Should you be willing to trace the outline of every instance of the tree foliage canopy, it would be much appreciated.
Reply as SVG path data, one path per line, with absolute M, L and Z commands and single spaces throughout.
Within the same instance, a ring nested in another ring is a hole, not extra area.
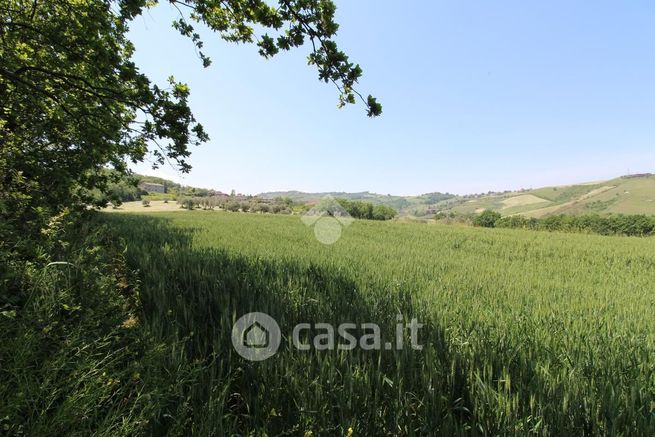
M 473 224 L 474 226 L 494 228 L 496 224 L 501 218 L 501 214 L 495 211 L 489 210 L 485 210 L 473 219 Z
M 67 205 L 88 203 L 88 191 L 106 187 L 112 172 L 103 171 L 108 165 L 124 173 L 129 163 L 141 161 L 150 153 L 156 167 L 168 162 L 184 172 L 189 172 L 188 159 L 191 147 L 207 141 L 209 137 L 188 106 L 189 86 L 170 77 L 166 88 L 152 83 L 131 59 L 135 48 L 127 37 L 129 22 L 159 2 L 149 0 L 4 0 L 0 6 L 0 176 L 0 212 L 20 209 L 25 211 L 40 207 L 56 210 Z M 172 26 L 194 43 L 202 63 L 206 68 L 212 61 L 202 52 L 203 42 L 195 28 L 198 24 L 207 26 L 225 41 L 256 44 L 265 58 L 310 42 L 309 62 L 317 69 L 320 80 L 334 83 L 338 89 L 340 106 L 355 103 L 357 96 L 363 100 L 369 116 L 380 115 L 381 107 L 373 97 L 363 97 L 354 88 L 363 71 L 337 47 L 334 40 L 338 27 L 334 20 L 335 7 L 331 0 L 280 0 L 275 7 L 262 0 L 171 0 L 170 4 L 180 12 Z
M 380 204 L 375 204 L 368 202 L 347 200 L 339 198 L 337 201 L 348 213 L 351 217 L 359 219 L 378 220 L 389 220 L 393 218 L 397 215 L 397 211 L 391 207 Z

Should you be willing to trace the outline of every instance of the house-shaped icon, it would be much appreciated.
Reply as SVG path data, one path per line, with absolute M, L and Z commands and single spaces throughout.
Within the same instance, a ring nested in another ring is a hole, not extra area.
M 259 322 L 255 321 L 244 331 L 243 336 L 243 346 L 250 348 L 264 348 L 268 347 L 269 343 L 269 333 L 267 329 L 262 325 Z

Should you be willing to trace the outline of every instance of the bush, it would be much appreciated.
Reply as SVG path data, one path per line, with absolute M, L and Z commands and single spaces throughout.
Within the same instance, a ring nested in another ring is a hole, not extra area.
M 182 198 L 178 200 L 178 202 L 181 206 L 181 207 L 189 210 L 193 210 L 195 207 L 195 202 L 193 198 L 189 197 L 182 197 Z
M 372 220 L 389 220 L 395 217 L 396 211 L 392 208 L 385 205 L 374 205 L 372 213 Z
M 271 212 L 271 209 L 269 205 L 265 203 L 257 203 L 252 206 L 251 211 L 252 212 L 256 212 L 267 213 Z
M 501 214 L 497 212 L 489 210 L 486 210 L 474 218 L 473 223 L 474 226 L 491 228 L 495 227 L 497 222 L 501 219 Z
M 136 435 L 149 433 L 144 424 L 155 412 L 156 404 L 142 395 L 147 377 L 144 368 L 153 369 L 154 361 L 146 362 L 156 346 L 142 334 L 139 317 L 142 312 L 136 279 L 126 262 L 123 242 L 105 226 L 61 216 L 55 218 L 40 239 L 24 237 L 42 252 L 38 260 L 21 260 L 0 247 L 0 260 L 11 261 L 5 287 L 11 294 L 0 291 L 4 305 L 0 314 L 0 360 L 3 364 L 0 388 L 0 420 L 4 435 L 64 434 L 73 431 L 79 435 L 99 433 L 106 429 L 118 430 L 122 433 Z M 123 412 L 127 402 L 135 409 L 127 415 Z M 53 403 L 53 393 L 61 400 Z M 80 420 L 79 412 L 84 412 L 84 419 Z
M 230 201 L 225 204 L 225 209 L 228 211 L 234 212 L 238 212 L 240 208 L 240 206 L 239 202 L 235 201 Z

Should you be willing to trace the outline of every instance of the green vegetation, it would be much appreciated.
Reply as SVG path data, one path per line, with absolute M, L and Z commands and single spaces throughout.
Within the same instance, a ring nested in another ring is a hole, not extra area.
M 586 215 L 591 212 L 605 216 L 613 214 L 655 214 L 655 177 L 648 175 L 639 175 L 635 177 L 624 177 L 602 183 L 543 188 L 534 190 L 461 196 L 444 193 L 434 193 L 406 197 L 374 194 L 369 192 L 357 193 L 307 193 L 293 192 L 264 193 L 257 196 L 241 196 L 240 203 L 246 201 L 257 210 L 267 210 L 265 204 L 272 200 L 277 204 L 285 203 L 290 210 L 301 212 L 305 203 L 314 203 L 326 196 L 336 197 L 344 206 L 352 203 L 353 216 L 371 219 L 372 215 L 364 212 L 369 206 L 363 207 L 361 203 L 387 207 L 378 209 L 378 216 L 389 218 L 400 216 L 441 218 L 455 214 L 469 223 L 480 211 L 488 210 L 495 211 L 506 217 L 520 214 L 526 217 L 540 218 L 559 215 Z M 197 206 L 207 207 L 209 203 L 215 207 L 225 202 L 224 194 L 210 189 L 182 186 L 166 179 L 136 174 L 117 178 L 110 183 L 105 195 L 96 190 L 96 202 L 105 201 L 119 203 L 142 199 L 155 200 L 193 198 Z M 167 185 L 168 193 L 147 193 L 137 188 L 137 183 L 149 182 Z M 391 216 L 392 209 L 397 212 Z M 214 197 L 218 199 L 202 199 Z
M 498 227 L 553 231 L 594 233 L 602 235 L 647 236 L 655 236 L 655 217 L 643 215 L 621 215 L 602 217 L 596 214 L 592 215 L 575 216 L 563 215 L 552 216 L 540 219 L 515 216 L 500 218 L 499 214 L 494 224 Z
M 212 210 L 216 208 L 232 212 L 243 212 L 285 214 L 291 214 L 294 207 L 300 207 L 287 199 L 282 198 L 278 198 L 272 201 L 267 201 L 263 199 L 252 197 L 247 197 L 240 200 L 234 197 L 179 197 L 177 203 L 183 208 L 191 210 L 198 208 L 205 210 Z
M 139 180 L 137 175 L 124 175 L 115 171 L 104 170 L 102 173 L 107 177 L 107 186 L 102 190 L 96 188 L 91 191 L 92 204 L 99 205 L 105 205 L 110 202 L 119 205 L 124 202 L 135 201 L 140 200 L 142 195 L 145 193 L 137 187 Z
M 597 200 L 589 202 L 585 205 L 586 208 L 593 211 L 600 212 L 608 210 L 609 208 L 619 200 L 617 195 L 616 197 L 605 200 Z
M 473 220 L 473 225 L 475 226 L 491 228 L 495 227 L 497 222 L 501 219 L 501 214 L 497 212 L 489 210 L 485 210 L 480 214 L 476 216 Z
M 336 199 L 340 206 L 344 208 L 351 217 L 359 219 L 378 220 L 389 220 L 395 217 L 397 213 L 394 209 L 385 205 L 374 205 L 373 203 L 358 201 L 351 201 L 344 199 Z
M 650 174 L 640 174 L 596 183 L 501 192 L 492 192 L 459 196 L 446 193 L 431 193 L 408 197 L 384 195 L 366 192 L 360 193 L 303 193 L 295 191 L 287 192 L 265 193 L 260 196 L 267 197 L 284 195 L 303 202 L 316 201 L 326 195 L 349 200 L 363 201 L 390 206 L 398 211 L 400 217 L 440 218 L 445 214 L 453 213 L 463 217 L 486 210 L 496 211 L 505 216 L 520 215 L 539 218 L 560 214 L 575 215 L 584 215 L 593 212 L 603 215 L 618 214 L 640 214 L 655 215 L 655 176 Z
M 430 193 L 424 194 L 418 197 L 424 204 L 429 205 L 436 204 L 456 197 L 455 195 L 448 193 L 442 193 L 436 192 L 434 193 Z
M 150 343 L 150 337 L 134 329 L 141 310 L 136 278 L 126 265 L 122 251 L 126 245 L 103 225 L 64 213 L 49 222 L 38 242 L 25 238 L 4 240 L 0 252 L 0 363 L 0 427 L 3 435 L 131 435 L 143 433 L 148 419 L 157 414 L 158 406 L 183 385 L 183 380 L 173 381 L 147 393 L 140 391 L 147 380 L 157 385 L 155 378 L 162 378 L 161 374 L 150 372 L 149 368 L 156 368 L 174 349 L 174 345 Z
M 414 200 L 417 198 L 378 194 L 367 192 L 359 192 L 355 193 L 335 192 L 307 193 L 296 191 L 285 191 L 283 192 L 269 192 L 260 194 L 257 196 L 271 199 L 281 197 L 290 198 L 293 202 L 303 204 L 313 202 L 317 202 L 326 197 L 330 197 L 350 201 L 358 201 L 375 204 L 385 205 L 397 210 L 405 209 L 415 204 L 421 204 L 423 201 Z M 440 193 L 433 193 L 437 195 Z
M 495 210 L 505 216 L 519 214 L 529 217 L 541 218 L 563 214 L 570 215 L 586 215 L 592 212 L 602 215 L 620 214 L 631 215 L 640 214 L 655 215 L 655 176 L 650 174 L 626 176 L 606 181 L 587 184 L 553 187 L 477 196 L 473 198 L 461 198 L 453 202 L 444 210 L 460 213 L 470 213 L 485 209 Z
M 20 184 L 32 207 L 52 209 L 54 213 L 66 206 L 87 204 L 93 200 L 90 193 L 97 189 L 104 193 L 112 180 L 106 171 L 107 166 L 125 175 L 129 162 L 141 162 L 148 156 L 156 167 L 170 162 L 183 172 L 189 172 L 189 149 L 210 139 L 202 126 L 197 122 L 188 104 L 190 87 L 170 76 L 166 84 L 154 84 L 133 61 L 134 47 L 128 37 L 129 23 L 157 5 L 158 1 L 122 0 L 57 0 L 53 1 L 5 0 L 0 7 L 0 103 L 0 143 L 2 147 L 0 174 L 9 176 L 1 178 L 0 192 Z M 217 4 L 211 0 L 172 1 L 171 5 L 181 14 L 171 27 L 192 41 L 203 67 L 208 67 L 212 61 L 202 52 L 203 42 L 194 27 L 200 23 L 226 42 L 256 45 L 260 55 L 266 58 L 303 46 L 307 39 L 312 41 L 308 62 L 317 70 L 319 80 L 335 84 L 339 93 L 339 107 L 363 101 L 369 117 L 380 115 L 383 109 L 372 95 L 365 97 L 354 88 L 362 75 L 362 67 L 350 61 L 334 40 L 339 25 L 334 20 L 336 8 L 331 0 L 286 0 L 273 7 L 263 0 L 238 0 Z
M 203 398 L 203 388 L 190 385 L 200 375 L 207 377 L 206 364 L 216 358 L 187 355 L 185 340 L 175 343 L 167 333 L 156 333 L 138 319 L 157 315 L 139 299 L 138 282 L 124 262 L 120 234 L 93 222 L 88 210 L 92 206 L 120 206 L 123 201 L 137 201 L 144 195 L 127 169 L 129 164 L 149 160 L 155 167 L 169 163 L 181 172 L 189 172 L 190 149 L 207 141 L 209 137 L 188 106 L 190 87 L 170 76 L 165 83 L 154 84 L 133 61 L 134 46 L 127 36 L 131 22 L 159 4 L 157 0 L 3 0 L 0 4 L 0 358 L 0 433 L 12 435 L 159 435 L 164 431 L 182 435 L 205 426 L 208 422 L 189 423 L 190 415 L 210 411 L 223 423 L 212 431 L 221 436 L 223 429 L 241 429 L 241 417 L 248 415 L 237 396 L 225 402 L 220 392 L 204 406 L 190 403 Z M 193 26 L 200 24 L 228 43 L 252 43 L 265 59 L 310 43 L 309 63 L 317 70 L 319 80 L 336 85 L 340 107 L 362 99 L 369 117 L 380 115 L 383 109 L 373 96 L 362 96 L 355 87 L 363 72 L 336 44 L 335 6 L 331 0 L 283 0 L 275 8 L 262 0 L 232 0 L 225 2 L 203 0 L 165 2 L 180 14 L 173 24 L 175 30 L 192 41 L 204 68 L 212 61 L 202 52 L 203 42 Z M 142 200 L 145 207 L 154 198 L 172 198 L 157 194 Z M 203 196 L 203 192 L 189 189 L 191 196 Z M 223 395 L 231 381 L 221 381 Z
M 652 296 L 655 273 L 654 240 L 406 224 L 355 220 L 332 247 L 320 244 L 299 217 L 202 211 L 214 208 L 211 190 L 184 187 L 150 177 L 141 181 L 164 182 L 173 192 L 146 195 L 139 207 L 153 215 L 100 214 L 89 207 L 140 200 L 139 177 L 129 175 L 128 164 L 149 158 L 157 166 L 167 162 L 188 173 L 190 149 L 209 139 L 189 108 L 190 87 L 170 76 L 166 84 L 154 84 L 133 62 L 134 47 L 127 37 L 130 24 L 158 1 L 128 0 L 4 0 L 0 6 L 0 376 L 0 429 L 3 435 L 471 435 L 652 435 L 655 428 L 655 303 Z M 340 107 L 362 99 L 369 117 L 381 114 L 380 103 L 354 89 L 363 71 L 336 46 L 335 6 L 331 0 L 280 0 L 275 8 L 262 0 L 171 0 L 180 15 L 172 27 L 193 42 L 203 67 L 210 64 L 195 26 L 200 23 L 227 42 L 253 44 L 266 59 L 311 42 L 309 60 L 320 80 L 337 85 Z M 408 198 L 367 194 L 343 200 L 356 217 L 387 219 L 394 213 L 390 208 L 414 208 L 417 214 L 468 218 L 481 209 L 546 216 L 564 212 L 655 213 L 651 174 L 590 185 L 530 192 L 458 196 L 436 193 Z M 399 315 L 424 322 L 419 338 L 424 350 L 299 352 L 290 346 L 288 333 L 297 322 L 376 322 L 384 333 L 393 332 Z M 246 362 L 231 348 L 230 331 L 237 316 L 255 309 L 275 316 L 287 336 L 277 356 L 261 363 Z M 299 207 L 291 196 L 264 203 L 232 194 L 221 207 L 230 212 L 288 212 Z M 616 233 L 642 232 L 651 222 L 644 218 L 584 224 Z M 190 212 L 156 214 L 149 201 L 174 198 Z M 497 211 L 484 216 L 499 223 Z M 561 226 L 556 218 L 546 226 Z
M 206 142 L 209 138 L 203 127 L 195 118 L 188 104 L 190 93 L 188 86 L 172 77 L 164 84 L 155 84 L 133 63 L 134 46 L 128 37 L 129 23 L 157 5 L 158 1 L 122 0 L 55 0 L 51 1 L 7 0 L 0 4 L 0 144 L 0 237 L 13 234 L 36 238 L 49 220 L 68 210 L 84 210 L 90 205 L 105 206 L 109 201 L 115 208 L 128 196 L 135 200 L 134 193 L 109 186 L 128 173 L 128 162 L 141 162 L 147 158 L 157 166 L 169 163 L 182 172 L 189 172 L 190 147 Z M 202 53 L 203 42 L 193 26 L 201 24 L 227 42 L 254 44 L 265 59 L 302 46 L 311 39 L 309 62 L 317 70 L 319 80 L 335 84 L 339 94 L 339 107 L 355 103 L 358 97 L 363 102 L 370 117 L 380 115 L 383 109 L 373 96 L 364 97 L 355 88 L 363 69 L 340 50 L 334 40 L 338 27 L 334 19 L 336 7 L 331 0 L 283 0 L 274 8 L 262 0 L 234 0 L 227 3 L 199 0 L 186 2 L 171 0 L 170 5 L 181 14 L 173 24 L 175 30 L 192 41 L 203 66 L 208 67 L 212 61 Z
M 650 435 L 655 426 L 655 326 L 651 284 L 655 283 L 655 256 L 652 239 L 645 239 L 365 221 L 355 221 L 332 247 L 321 245 L 298 217 L 198 211 L 147 215 L 103 214 L 104 230 L 86 229 L 100 245 L 106 238 L 117 249 L 105 253 L 90 243 L 66 245 L 61 255 L 81 268 L 32 268 L 26 301 L 15 305 L 2 320 L 3 389 L 0 412 L 6 430 L 33 434 L 43 429 L 55 434 L 70 429 L 107 433 L 254 435 L 304 434 L 363 435 L 487 434 L 492 435 Z M 423 351 L 296 351 L 287 336 L 277 355 L 261 363 L 245 361 L 233 351 L 229 336 L 234 319 L 251 310 L 272 314 L 287 335 L 298 322 L 376 322 L 384 333 L 393 333 L 397 314 L 426 323 L 418 335 Z M 93 273 L 115 268 L 114 279 Z M 50 289 L 51 278 L 65 285 Z
M 379 205 L 389 208 L 378 208 L 377 217 L 393 218 L 397 215 L 421 217 L 443 218 L 444 214 L 452 218 L 452 214 L 458 215 L 458 222 L 471 222 L 479 210 L 492 210 L 501 212 L 504 217 L 516 214 L 539 215 L 549 215 L 560 208 L 565 208 L 568 213 L 582 214 L 585 209 L 600 213 L 605 213 L 620 200 L 618 193 L 606 200 L 597 200 L 594 193 L 600 195 L 605 191 L 602 184 L 546 188 L 517 192 L 494 193 L 460 196 L 438 192 L 406 197 L 376 194 L 367 192 L 355 193 L 332 192 L 328 193 L 304 193 L 296 191 L 263 193 L 257 196 L 238 196 L 239 209 L 232 204 L 230 210 L 244 210 L 240 207 L 244 202 L 257 212 L 277 212 L 266 206 L 272 200 L 274 204 L 285 204 L 288 209 L 298 212 L 305 210 L 304 205 L 314 203 L 327 196 L 336 198 L 345 206 L 350 203 L 351 215 L 360 218 L 374 219 L 372 214 L 361 211 Z M 226 203 L 225 194 L 212 189 L 185 186 L 163 178 L 136 174 L 125 176 L 116 175 L 115 182 L 110 183 L 105 195 L 96 190 L 96 199 L 99 203 L 103 200 L 119 204 L 136 200 L 145 199 L 152 201 L 163 200 L 177 200 L 180 204 L 188 198 L 194 199 L 195 207 L 209 208 L 220 207 Z M 136 186 L 144 181 L 164 185 L 168 188 L 166 193 L 146 192 Z M 647 209 L 651 206 L 649 199 L 640 199 L 632 205 L 638 210 Z M 582 204 L 575 200 L 580 196 L 590 199 Z M 628 183 L 635 183 L 629 180 L 640 178 L 621 178 Z M 397 211 L 392 215 L 391 210 Z

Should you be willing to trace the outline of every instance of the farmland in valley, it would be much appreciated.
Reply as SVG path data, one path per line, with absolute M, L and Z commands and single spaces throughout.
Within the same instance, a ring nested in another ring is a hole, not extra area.
M 326 194 L 390 205 L 406 216 L 428 216 L 436 212 L 464 214 L 478 213 L 486 209 L 497 211 L 504 216 L 519 214 L 529 217 L 539 218 L 562 214 L 572 215 L 597 214 L 605 215 L 614 214 L 640 214 L 655 215 L 655 176 L 650 174 L 624 176 L 609 180 L 568 185 L 538 188 L 526 188 L 522 190 L 460 196 L 444 193 L 432 193 L 416 196 L 403 197 L 370 193 L 314 193 L 286 192 L 262 193 L 264 197 L 287 196 L 299 201 L 308 201 L 320 198 Z
M 184 383 L 175 399 L 162 400 L 162 431 L 190 426 L 200 435 L 219 430 L 219 434 L 368 435 L 482 434 L 489 435 L 645 435 L 655 429 L 655 256 L 653 238 L 609 237 L 391 222 L 354 221 L 334 245 L 322 245 L 298 216 L 192 211 L 178 213 L 104 214 L 102 219 L 126 246 L 125 258 L 139 279 L 143 309 L 137 328 L 165 343 L 178 346 L 150 371 Z M 399 314 L 406 320 L 415 317 L 425 325 L 418 334 L 423 350 L 299 351 L 291 346 L 290 332 L 296 323 L 376 322 L 385 333 L 392 333 Z M 241 313 L 263 311 L 277 319 L 284 337 L 279 352 L 264 362 L 248 362 L 235 353 L 230 342 L 231 326 Z M 143 393 L 157 393 L 157 377 L 145 378 Z

